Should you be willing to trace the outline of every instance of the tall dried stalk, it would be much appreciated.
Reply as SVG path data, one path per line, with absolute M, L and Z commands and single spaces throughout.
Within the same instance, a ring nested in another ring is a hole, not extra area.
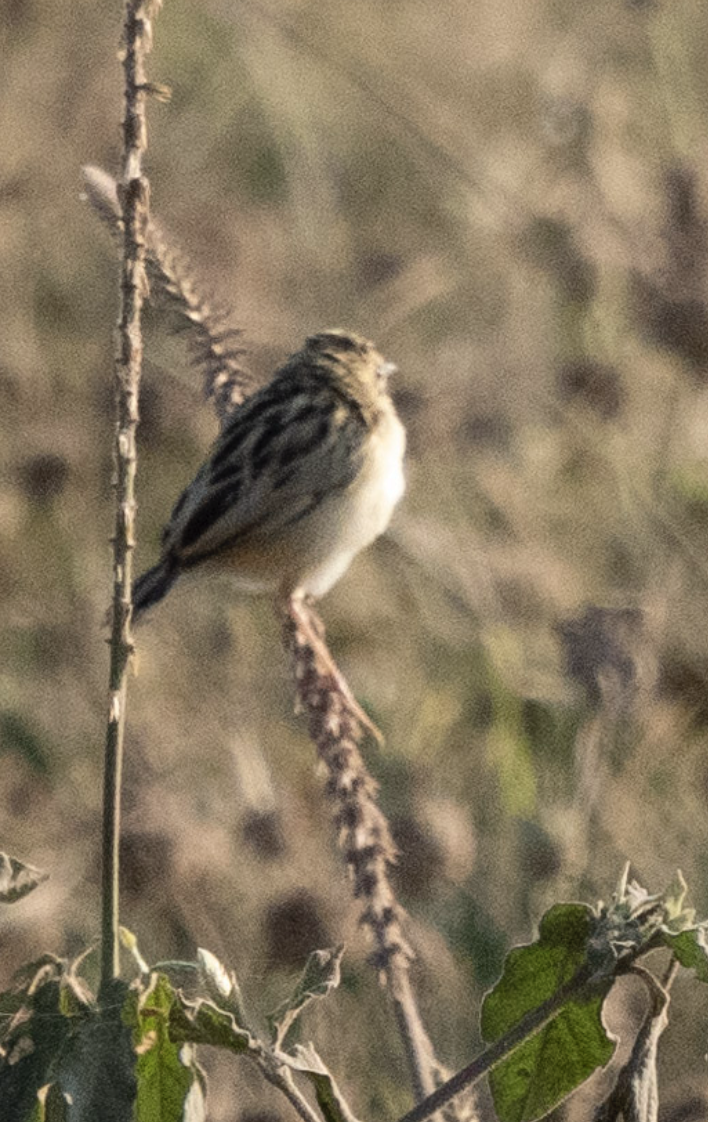
M 145 232 L 146 262 L 152 300 L 170 313 L 173 327 L 188 336 L 195 362 L 204 372 L 206 398 L 212 400 L 221 425 L 254 387 L 253 379 L 241 362 L 245 352 L 241 343 L 241 331 L 231 323 L 228 305 L 207 298 L 183 255 L 175 249 L 157 221 L 150 215 Z M 120 236 L 123 228 L 121 209 L 115 179 L 96 166 L 86 166 L 83 170 L 86 198 L 114 235 Z
M 352 876 L 354 896 L 364 904 L 361 919 L 370 932 L 375 949 L 371 961 L 386 980 L 399 1030 L 404 1045 L 416 1101 L 431 1095 L 443 1076 L 421 1019 L 410 978 L 409 966 L 414 956 L 401 927 L 402 912 L 387 872 L 398 856 L 386 818 L 377 801 L 377 785 L 369 773 L 359 748 L 362 730 L 347 690 L 325 645 L 323 627 L 311 607 L 290 602 L 284 618 L 284 640 L 292 655 L 297 696 L 307 714 L 310 736 L 328 773 L 327 791 L 335 806 L 334 821 L 338 829 L 339 843 Z
M 127 692 L 128 667 L 133 647 L 130 629 L 135 504 L 134 487 L 136 468 L 135 436 L 138 419 L 138 396 L 142 358 L 141 311 L 147 288 L 145 268 L 145 234 L 148 224 L 149 186 L 141 166 L 147 138 L 145 57 L 151 46 L 151 17 L 159 6 L 158 0 L 126 0 L 123 61 L 125 80 L 123 134 L 123 162 L 120 195 L 122 210 L 123 243 L 120 277 L 120 303 L 115 371 L 116 395 L 115 481 L 116 509 L 114 548 L 113 616 L 110 643 L 109 697 L 104 769 L 104 801 L 102 855 L 102 920 L 101 987 L 104 992 L 119 971 L 118 856 L 120 826 L 120 795 Z
M 336 805 L 335 820 L 347 864 L 353 874 L 354 896 L 363 902 L 362 921 L 371 933 L 375 949 L 371 960 L 386 982 L 405 1051 L 416 1101 L 430 1095 L 445 1077 L 422 1022 L 410 978 L 410 964 L 414 956 L 401 928 L 402 913 L 387 872 L 397 856 L 388 824 L 376 798 L 377 786 L 367 769 L 359 749 L 362 722 L 367 723 L 325 644 L 323 625 L 312 607 L 290 602 L 285 609 L 284 640 L 293 658 L 297 695 L 308 716 L 311 737 L 328 772 L 328 792 Z M 191 336 L 206 377 L 206 397 L 213 400 L 222 424 L 245 396 L 252 383 L 241 364 L 242 351 L 236 343 L 238 333 L 203 295 L 184 257 L 174 251 L 154 220 L 150 220 L 146 233 L 148 270 L 152 285 L 152 298 L 166 305 L 179 324 Z M 86 196 L 100 215 L 115 231 L 120 223 L 113 180 L 98 168 L 85 168 Z

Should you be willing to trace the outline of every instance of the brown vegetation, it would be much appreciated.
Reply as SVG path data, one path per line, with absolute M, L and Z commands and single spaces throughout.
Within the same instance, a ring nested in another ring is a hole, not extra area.
M 477 1035 L 475 1011 L 510 942 L 525 939 L 550 901 L 604 893 L 628 857 L 644 884 L 665 884 L 680 865 L 705 915 L 708 635 L 708 294 L 706 290 L 704 68 L 708 15 L 696 4 L 458 2 L 247 4 L 169 2 L 162 13 L 151 75 L 173 87 L 169 104 L 153 104 L 150 164 L 154 206 L 208 284 L 229 295 L 261 378 L 312 329 L 343 325 L 373 337 L 400 368 L 396 390 L 410 434 L 409 489 L 389 535 L 363 556 L 321 606 L 332 647 L 357 695 L 387 734 L 386 748 L 368 756 L 402 856 L 396 871 L 425 1019 L 440 1056 L 454 1067 L 468 1059 Z M 51 873 L 51 880 L 3 921 L 3 972 L 48 946 L 71 953 L 99 932 L 97 843 L 106 670 L 103 618 L 109 598 L 111 379 L 116 298 L 114 250 L 79 199 L 81 163 L 116 167 L 120 70 L 114 59 L 121 15 L 113 4 L 6 4 L 1 14 L 6 154 L 0 174 L 0 300 L 0 439 L 5 452 L 0 512 L 2 818 L 8 847 Z M 202 578 L 177 589 L 141 634 L 127 738 L 124 920 L 151 958 L 186 955 L 208 945 L 274 1006 L 309 942 L 347 941 L 344 985 L 334 999 L 306 1014 L 306 1028 L 364 1116 L 404 1111 L 403 1055 L 365 960 L 369 950 L 343 877 L 327 811 L 270 605 L 234 598 L 227 583 Z M 138 447 L 138 565 L 151 563 L 169 503 L 192 474 L 216 428 L 187 351 L 150 312 Z M 663 1043 L 665 1118 L 704 1115 L 706 997 L 685 994 Z M 258 1076 L 244 1072 L 238 1098 L 243 1118 L 267 1109 Z M 212 1083 L 212 1118 L 233 1118 L 231 1080 Z M 640 1000 L 629 985 L 615 1016 L 638 1021 Z

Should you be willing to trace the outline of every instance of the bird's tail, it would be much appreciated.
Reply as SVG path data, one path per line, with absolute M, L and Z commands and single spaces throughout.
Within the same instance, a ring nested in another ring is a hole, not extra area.
M 132 594 L 133 604 L 133 620 L 135 623 L 145 611 L 163 598 L 179 576 L 179 568 L 175 561 L 168 556 L 137 578 L 133 584 Z

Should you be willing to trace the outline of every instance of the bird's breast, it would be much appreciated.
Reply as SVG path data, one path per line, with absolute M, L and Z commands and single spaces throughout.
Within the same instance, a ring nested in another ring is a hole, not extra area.
M 387 527 L 395 507 L 405 491 L 403 464 L 405 448 L 405 430 L 395 413 L 391 411 L 383 416 L 374 430 L 369 435 L 360 472 L 343 496 L 340 517 L 343 537 L 348 547 L 357 552 L 379 536 Z

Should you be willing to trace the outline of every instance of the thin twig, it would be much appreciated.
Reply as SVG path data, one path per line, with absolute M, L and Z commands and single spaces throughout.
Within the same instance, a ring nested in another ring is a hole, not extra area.
M 303 1120 L 303 1122 L 322 1122 L 320 1117 L 296 1086 L 288 1070 L 276 1063 L 271 1054 L 264 1054 L 263 1060 L 254 1057 L 265 1079 L 282 1092 Z
M 351 704 L 349 691 L 341 689 L 341 678 L 328 651 L 323 659 L 324 629 L 316 616 L 309 627 L 303 627 L 303 604 L 290 604 L 284 618 L 284 639 L 292 655 L 298 697 L 308 716 L 310 735 L 328 772 L 328 792 L 335 804 L 335 822 L 339 830 L 340 845 L 353 877 L 354 895 L 363 901 L 362 923 L 370 930 L 375 948 L 372 960 L 386 980 L 405 1048 L 416 1101 L 432 1093 L 439 1082 L 441 1069 L 420 1017 L 409 976 L 409 968 L 414 955 L 401 929 L 401 910 L 387 872 L 398 856 L 386 819 L 377 801 L 377 786 L 366 767 L 358 746 L 362 733 L 357 711 Z M 313 630 L 318 634 L 316 646 L 312 640 Z M 313 608 L 306 609 L 313 616 Z
M 645 985 L 649 995 L 651 1007 L 648 1016 L 653 1017 L 658 1015 L 668 1001 L 668 995 L 680 965 L 676 958 L 672 957 L 666 970 L 664 978 L 660 981 L 654 974 L 640 963 L 633 963 L 629 971 L 631 975 L 641 978 Z
M 661 982 L 662 987 L 667 994 L 669 994 L 679 970 L 680 964 L 677 958 L 672 957 L 668 965 Z
M 586 997 L 596 988 L 601 987 L 604 983 L 589 981 L 589 968 L 583 967 L 573 978 L 539 1006 L 527 1014 L 501 1038 L 489 1046 L 482 1054 L 444 1083 L 433 1093 L 401 1118 L 398 1122 L 423 1122 L 445 1107 L 460 1093 L 472 1087 L 530 1037 L 543 1029 L 559 1012 L 568 1001 Z
M 126 706 L 128 665 L 133 648 L 130 627 L 135 504 L 134 487 L 136 468 L 135 435 L 138 418 L 138 393 L 142 360 L 141 311 L 147 288 L 145 269 L 145 232 L 148 216 L 149 184 L 141 169 L 146 143 L 146 99 L 144 59 L 151 46 L 151 16 L 159 6 L 157 0 L 126 0 L 123 60 L 125 80 L 124 146 L 121 195 L 123 231 L 117 349 L 115 366 L 116 396 L 115 485 L 116 499 L 114 550 L 113 619 L 110 643 L 109 700 L 105 753 L 102 858 L 102 920 L 101 987 L 104 993 L 119 972 L 118 859 L 120 824 L 120 795 Z

